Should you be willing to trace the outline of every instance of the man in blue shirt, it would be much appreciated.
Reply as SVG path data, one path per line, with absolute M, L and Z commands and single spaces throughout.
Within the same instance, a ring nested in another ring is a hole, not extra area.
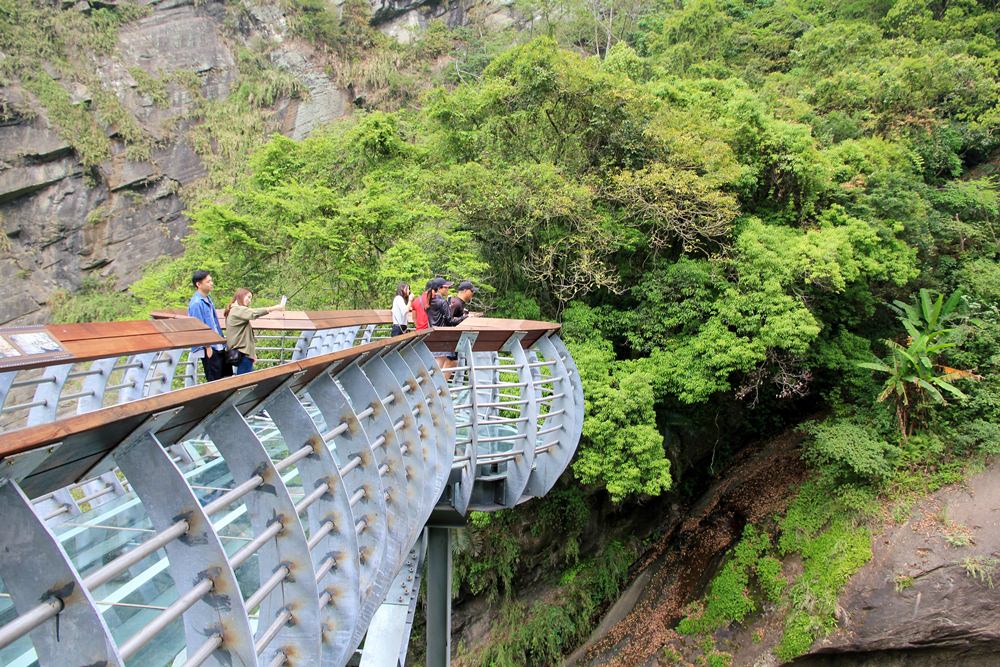
M 196 318 L 204 323 L 217 334 L 223 335 L 214 303 L 210 296 L 214 283 L 212 277 L 206 270 L 195 270 L 192 275 L 192 282 L 196 290 L 188 304 L 188 315 Z M 232 366 L 225 362 L 225 345 L 220 343 L 215 345 L 192 348 L 190 358 L 202 360 L 206 381 L 211 381 L 231 376 L 233 372 Z

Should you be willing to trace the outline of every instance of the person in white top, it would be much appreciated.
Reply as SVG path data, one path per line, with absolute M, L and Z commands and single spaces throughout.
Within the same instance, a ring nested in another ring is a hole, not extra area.
M 392 327 L 391 336 L 397 336 L 407 332 L 408 326 L 408 313 L 412 310 L 410 286 L 406 283 L 402 282 L 398 285 L 396 295 L 393 300 L 392 309 Z

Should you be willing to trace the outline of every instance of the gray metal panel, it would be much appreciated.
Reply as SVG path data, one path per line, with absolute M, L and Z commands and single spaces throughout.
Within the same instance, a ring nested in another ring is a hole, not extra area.
M 431 353 L 424 342 L 420 340 L 408 348 L 413 350 L 426 369 L 434 388 L 432 406 L 432 410 L 439 416 L 437 450 L 440 466 L 439 476 L 436 480 L 435 493 L 439 497 L 447 482 L 455 454 L 455 417 L 450 392 L 442 374 L 438 368 Z
M 442 454 L 449 449 L 450 438 L 447 429 L 448 421 L 441 412 L 437 386 L 433 381 L 430 371 L 436 369 L 436 364 L 430 354 L 422 356 L 418 350 L 427 348 L 422 341 L 416 341 L 400 350 L 400 356 L 413 373 L 422 395 L 426 414 L 422 414 L 423 422 L 426 471 L 428 483 L 424 493 L 432 505 L 437 502 L 441 495 L 437 480 L 443 476 L 446 480 L 450 470 L 450 457 L 447 462 Z M 431 366 L 426 365 L 429 357 Z
M 26 425 L 31 426 L 50 422 L 56 420 L 60 395 L 69 373 L 73 369 L 74 363 L 67 363 L 44 368 L 43 377 L 51 381 L 37 384 L 32 402 L 42 402 L 42 404 L 31 408 L 28 413 Z
M 558 358 L 564 363 L 572 390 L 573 404 L 572 412 L 573 418 L 573 428 L 570 439 L 574 452 L 578 445 L 582 430 L 585 413 L 585 406 L 582 385 L 577 367 L 571 355 L 563 342 L 556 334 L 548 337 L 558 353 Z
M 328 491 L 307 509 L 310 535 L 315 535 L 327 521 L 333 522 L 334 528 L 312 548 L 313 568 L 317 569 L 330 556 L 336 556 L 336 567 L 317 582 L 319 590 L 331 593 L 332 601 L 320 610 L 323 636 L 321 662 L 323 666 L 343 665 L 349 657 L 348 648 L 357 620 L 361 601 L 358 541 L 347 489 L 341 477 L 333 456 L 306 410 L 289 389 L 282 389 L 271 395 L 264 408 L 277 426 L 291 453 L 305 445 L 312 445 L 314 453 L 296 463 L 305 494 L 325 483 Z
M 180 519 L 187 520 L 190 527 L 185 536 L 166 545 L 170 571 L 179 595 L 189 592 L 204 579 L 211 579 L 214 585 L 211 591 L 192 606 L 183 616 L 188 653 L 193 653 L 209 638 L 216 635 L 223 637 L 223 644 L 213 652 L 204 664 L 221 667 L 256 667 L 257 661 L 248 617 L 237 581 L 218 536 L 190 487 L 154 434 L 155 418 L 154 423 L 139 430 L 115 450 L 115 459 L 140 499 L 155 529 L 161 533 Z
M 564 394 L 563 397 L 548 402 L 549 412 L 565 411 L 562 414 L 544 421 L 542 430 L 561 426 L 560 430 L 540 437 L 536 446 L 540 446 L 554 440 L 558 442 L 557 446 L 537 454 L 534 467 L 526 489 L 527 494 L 536 497 L 545 495 L 556 482 L 569 463 L 575 451 L 579 433 L 574 438 L 576 417 L 578 410 L 574 400 L 574 390 L 565 365 L 557 348 L 548 337 L 542 336 L 536 342 L 532 347 L 542 354 L 546 361 L 553 361 L 551 387 L 554 394 Z M 545 415 L 539 414 L 539 422 Z M 578 412 L 582 413 L 582 405 Z
M 406 361 L 398 347 L 383 357 L 399 384 L 408 386 L 407 399 L 412 407 L 416 409 L 415 424 L 417 439 L 411 452 L 418 460 L 422 477 L 417 490 L 422 496 L 421 506 L 427 508 L 427 515 L 438 498 L 433 495 L 434 484 L 431 480 L 439 473 L 440 465 L 437 461 L 437 433 L 432 420 L 430 407 L 427 402 L 427 388 L 433 393 L 433 388 L 417 382 L 417 373 Z M 427 516 L 420 516 L 418 522 L 421 527 Z M 414 485 L 412 478 L 410 484 Z
M 130 383 L 130 385 L 119 390 L 117 403 L 122 403 L 142 398 L 146 380 L 151 372 L 151 363 L 157 356 L 158 352 L 151 352 L 128 357 L 126 364 L 138 364 L 137 368 L 127 368 L 121 383 Z
M 39 662 L 46 667 L 80 667 L 96 665 L 119 666 L 123 664 L 101 614 L 59 542 L 35 513 L 29 500 L 13 480 L 0 480 L 0 505 L 3 509 L 4 529 L 0 534 L 0 575 L 18 613 L 24 614 L 50 599 L 57 598 L 63 604 L 58 614 L 40 623 L 30 634 Z
M 99 410 L 103 407 L 105 389 L 111 377 L 112 369 L 117 361 L 117 357 L 94 360 L 88 370 L 94 372 L 86 376 L 83 384 L 83 392 L 91 395 L 79 398 L 77 409 L 78 414 Z
M 475 356 L 473 352 L 473 345 L 478 336 L 478 332 L 463 332 L 457 347 L 459 352 L 460 364 L 468 367 L 466 374 L 468 380 L 467 401 L 470 407 L 462 412 L 468 416 L 462 420 L 471 424 L 466 430 L 469 442 L 464 448 L 459 448 L 456 452 L 456 456 L 469 458 L 462 466 L 455 491 L 452 495 L 452 503 L 456 510 L 463 514 L 467 513 L 473 490 L 476 470 L 476 461 L 478 450 L 478 409 L 477 374 L 474 368 Z M 456 421 L 461 418 L 455 414 Z
M 372 413 L 359 421 L 371 444 L 380 436 L 385 437 L 386 442 L 383 446 L 372 449 L 377 466 L 387 465 L 388 469 L 382 477 L 384 491 L 388 492 L 385 502 L 387 529 L 384 539 L 384 550 L 373 581 L 370 595 L 362 601 L 361 617 L 365 626 L 383 599 L 386 589 L 396 572 L 409 544 L 405 542 L 410 533 L 411 513 L 405 502 L 406 481 L 399 448 L 390 419 L 383 404 L 369 379 L 356 362 L 338 373 L 337 379 L 350 397 L 356 413 L 364 412 L 366 408 L 372 408 Z M 355 645 L 360 642 L 364 634 L 364 627 L 358 627 L 355 637 Z
M 358 535 L 358 542 L 360 553 L 360 587 L 362 604 L 373 596 L 377 570 L 383 560 L 387 545 L 388 526 L 383 482 L 365 430 L 361 425 L 354 410 L 340 386 L 326 373 L 322 373 L 307 386 L 308 394 L 322 414 L 329 428 L 333 428 L 346 421 L 347 429 L 331 441 L 327 441 L 328 446 L 335 443 L 333 450 L 338 464 L 342 468 L 356 456 L 361 458 L 362 463 L 345 475 L 343 480 L 350 495 L 363 488 L 366 493 L 353 508 L 355 522 L 364 521 L 364 527 Z
M 148 377 L 150 380 L 146 386 L 145 396 L 152 396 L 167 392 L 172 389 L 173 382 L 181 356 L 185 350 L 179 349 L 162 351 L 157 359 L 161 362 L 152 366 Z
M 312 345 L 312 341 L 315 335 L 319 333 L 318 331 L 301 331 L 297 340 L 291 357 L 291 361 L 297 361 L 305 358 L 309 356 L 308 353 Z
M 18 373 L 15 371 L 0 372 L 0 407 L 1 409 L 4 405 L 12 384 L 15 380 Z
M 398 466 L 402 474 L 401 486 L 392 489 L 393 501 L 403 503 L 407 510 L 408 530 L 401 542 L 403 550 L 407 551 L 423 527 L 423 523 L 430 513 L 433 502 L 427 503 L 425 490 L 429 482 L 426 478 L 426 463 L 422 451 L 422 445 L 413 415 L 413 407 L 409 394 L 402 391 L 401 384 L 381 357 L 375 355 L 364 363 L 363 370 L 382 398 L 393 397 L 392 401 L 384 405 L 394 432 L 392 443 L 387 443 L 387 453 L 394 457 L 399 452 Z M 407 450 L 404 455 L 401 451 L 405 444 Z M 397 430 L 394 426 L 400 422 L 402 426 Z
M 520 400 L 527 402 L 520 406 L 521 421 L 517 422 L 517 433 L 511 444 L 514 451 L 521 450 L 521 454 L 506 464 L 507 475 L 504 487 L 504 505 L 512 508 L 521 498 L 527 485 L 534 461 L 537 420 L 537 408 L 530 370 L 526 354 L 521 345 L 525 333 L 516 331 L 504 345 L 503 349 L 511 354 L 515 363 L 519 382 L 523 385 L 520 389 Z
M 282 524 L 282 530 L 257 551 L 260 581 L 264 582 L 283 566 L 289 572 L 284 581 L 261 602 L 257 634 L 258 640 L 277 615 L 286 610 L 292 614 L 292 620 L 281 628 L 276 636 L 260 655 L 265 664 L 282 648 L 300 658 L 304 664 L 318 664 L 320 655 L 319 597 L 315 583 L 314 571 L 307 540 L 288 490 L 259 440 L 242 415 L 232 404 L 240 396 L 238 391 L 230 400 L 229 406 L 217 412 L 205 426 L 208 435 L 226 461 L 236 486 L 257 475 L 263 478 L 263 483 L 243 498 L 255 537 L 261 534 L 276 520 Z

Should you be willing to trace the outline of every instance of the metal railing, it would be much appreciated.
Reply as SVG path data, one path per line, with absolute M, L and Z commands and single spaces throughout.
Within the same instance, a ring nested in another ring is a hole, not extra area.
M 441 372 L 423 336 L 388 339 L 380 323 L 337 330 L 272 334 L 273 359 L 265 393 L 252 374 L 231 382 L 230 396 L 197 423 L 176 429 L 187 395 L 197 390 L 181 371 L 185 351 L 167 351 L 91 362 L 91 366 L 60 371 L 76 380 L 101 377 L 102 392 L 124 392 L 160 381 L 175 393 L 174 407 L 147 412 L 139 428 L 128 429 L 101 460 L 102 475 L 27 498 L 19 483 L 32 472 L 59 462 L 60 448 L 23 466 L 0 482 L 0 503 L 8 520 L 0 536 L 0 662 L 4 664 L 177 664 L 347 664 L 372 622 L 386 623 L 385 604 L 403 605 L 410 624 L 416 589 L 404 573 L 422 558 L 420 535 L 431 511 L 441 499 L 459 511 L 508 507 L 549 490 L 569 462 L 582 426 L 582 393 L 572 360 L 553 331 L 539 337 L 525 350 L 522 332 L 513 331 L 498 350 L 476 351 L 477 331 L 463 331 L 456 345 L 458 367 Z M 55 381 L 18 377 L 10 391 L 60 385 Z M 322 369 L 301 386 L 295 380 L 318 365 Z M 65 413 L 48 412 L 48 423 L 66 419 Z M 163 381 L 151 373 L 163 366 Z M 121 405 L 121 393 L 106 402 Z M 362 353 L 350 349 L 372 342 Z
M 79 414 L 200 383 L 204 378 L 200 361 L 192 356 L 188 347 L 74 363 L 59 364 L 31 370 L 0 372 L 0 432 L 35 425 L 73 414 Z M 319 330 L 265 330 L 257 333 L 258 351 L 257 368 L 267 368 L 388 338 L 391 326 L 381 322 Z

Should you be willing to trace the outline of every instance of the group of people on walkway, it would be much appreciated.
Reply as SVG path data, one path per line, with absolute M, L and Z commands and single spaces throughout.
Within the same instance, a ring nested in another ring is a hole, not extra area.
M 256 308 L 251 306 L 254 295 L 251 290 L 242 287 L 237 289 L 224 311 L 226 326 L 224 335 L 211 294 L 214 288 L 213 278 L 207 270 L 195 270 L 191 279 L 195 291 L 188 304 L 188 315 L 197 318 L 220 336 L 225 336 L 226 343 L 191 348 L 191 359 L 200 359 L 207 382 L 252 371 L 257 358 L 256 337 L 250 321 L 272 312 L 284 310 L 287 298 L 272 306 Z M 399 283 L 392 305 L 392 337 L 408 332 L 410 313 L 416 330 L 455 326 L 474 314 L 467 309 L 477 289 L 470 280 L 461 281 L 454 296 L 449 293 L 454 283 L 443 278 L 437 277 L 428 281 L 423 292 L 414 297 L 407 283 Z M 457 366 L 457 354 L 453 352 L 434 352 L 437 362 L 443 370 Z
M 454 283 L 441 277 L 435 277 L 427 282 L 424 290 L 420 295 L 414 296 L 408 283 L 400 282 L 392 305 L 392 336 L 402 335 L 408 331 L 409 317 L 411 312 L 416 330 L 455 326 L 474 314 L 467 309 L 477 289 L 470 280 L 461 281 L 454 296 L 449 293 Z M 446 370 L 457 365 L 457 352 L 434 352 L 439 368 Z

